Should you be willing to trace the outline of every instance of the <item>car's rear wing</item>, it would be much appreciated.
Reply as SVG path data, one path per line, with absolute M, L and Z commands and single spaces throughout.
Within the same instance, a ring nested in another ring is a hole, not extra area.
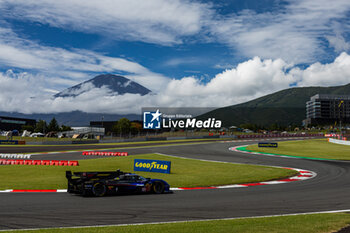
M 94 179 L 101 179 L 105 178 L 105 179 L 109 178 L 113 178 L 118 177 L 121 175 L 125 174 L 125 173 L 119 170 L 115 171 L 97 172 L 76 172 L 66 171 L 66 177 L 68 180 L 72 180 L 72 176 L 73 178 L 75 177 L 79 179 L 87 180 Z

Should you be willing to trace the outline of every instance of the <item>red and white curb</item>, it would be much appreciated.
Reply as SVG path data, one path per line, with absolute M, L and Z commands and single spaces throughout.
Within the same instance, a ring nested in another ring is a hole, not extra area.
M 284 182 L 288 182 L 295 181 L 311 179 L 317 176 L 317 173 L 312 171 L 301 169 L 284 167 L 280 167 L 286 169 L 290 169 L 298 171 L 300 174 L 300 175 L 286 179 L 275 181 L 275 182 L 281 183 L 280 182 L 280 181 Z M 280 155 L 270 154 L 266 154 L 257 152 L 253 152 L 237 150 L 238 149 L 236 148 L 248 146 L 246 145 L 239 145 L 241 146 L 230 147 L 229 150 L 242 153 L 260 155 L 277 157 L 290 158 L 298 159 L 300 158 Z M 270 182 L 274 182 L 274 181 L 270 181 Z M 264 182 L 262 183 L 266 183 L 268 182 Z
M 234 188 L 238 188 L 249 187 L 266 185 L 279 184 L 288 183 L 296 181 L 300 181 L 309 179 L 314 178 L 317 174 L 314 172 L 306 170 L 294 168 L 282 167 L 277 167 L 279 168 L 290 169 L 298 172 L 300 173 L 296 176 L 291 177 L 283 179 L 270 181 L 263 182 L 249 183 L 242 184 L 228 185 L 220 186 L 202 187 L 184 188 L 186 187 L 178 188 L 171 188 L 171 190 L 194 190 L 213 189 L 217 189 Z

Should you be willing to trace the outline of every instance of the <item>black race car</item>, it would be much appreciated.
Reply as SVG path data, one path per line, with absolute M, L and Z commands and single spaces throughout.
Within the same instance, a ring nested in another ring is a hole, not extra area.
M 143 193 L 153 193 L 157 194 L 168 193 L 173 193 L 170 190 L 170 186 L 165 180 L 145 178 L 136 174 L 124 172 L 118 170 L 111 172 L 76 172 L 66 171 L 66 177 L 68 180 L 68 184 L 67 193 L 73 193 L 80 194 L 84 196 L 89 196 L 93 195 L 98 197 L 110 194 L 120 194 Z

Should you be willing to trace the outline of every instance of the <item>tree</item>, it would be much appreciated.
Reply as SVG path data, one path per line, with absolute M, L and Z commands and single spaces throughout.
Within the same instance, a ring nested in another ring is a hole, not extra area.
M 35 127 L 34 132 L 38 133 L 39 132 L 44 133 L 44 135 L 47 131 L 47 127 L 48 128 L 46 123 L 47 122 L 43 120 L 39 120 L 36 125 L 36 129 Z
M 60 128 L 58 124 L 56 119 L 54 117 L 50 122 L 48 126 L 48 132 L 57 132 L 61 129 Z
M 140 131 L 141 133 L 142 128 L 142 124 L 138 122 L 131 122 L 130 130 L 133 135 L 134 133 L 134 135 L 139 133 Z
M 26 130 L 30 132 L 33 132 L 34 131 L 34 127 L 31 125 L 24 125 L 21 127 L 22 131 Z
M 70 126 L 62 125 L 61 126 L 60 131 L 71 131 L 72 130 Z
M 113 132 L 117 134 L 124 135 L 129 133 L 130 131 L 131 126 L 131 122 L 126 118 L 121 118 L 120 120 L 116 122 L 116 123 L 113 127 Z

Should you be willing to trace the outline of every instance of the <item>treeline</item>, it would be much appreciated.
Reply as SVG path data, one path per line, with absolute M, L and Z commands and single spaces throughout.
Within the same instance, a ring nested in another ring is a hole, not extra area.
M 297 128 L 300 128 L 300 126 L 296 125 L 292 124 L 294 125 L 286 126 L 280 125 L 276 123 L 272 124 L 268 126 L 263 126 L 255 124 L 249 123 L 245 123 L 247 124 L 243 124 L 239 125 L 239 128 L 244 129 L 249 129 L 255 132 L 260 130 L 277 131 L 292 131 Z
M 59 132 L 68 131 L 72 130 L 70 126 L 63 125 L 63 124 L 60 126 L 55 118 L 53 118 L 49 123 L 48 125 L 47 122 L 43 120 L 39 120 L 36 124 L 36 126 L 34 127 L 30 125 L 26 125 L 22 126 L 22 130 L 26 130 L 32 132 L 38 133 Z
M 126 118 L 121 118 L 121 119 L 117 121 L 114 125 L 112 129 L 113 133 L 118 135 L 126 135 L 130 134 L 135 135 L 141 132 L 143 128 L 142 129 L 142 124 L 139 122 L 132 122 Z

